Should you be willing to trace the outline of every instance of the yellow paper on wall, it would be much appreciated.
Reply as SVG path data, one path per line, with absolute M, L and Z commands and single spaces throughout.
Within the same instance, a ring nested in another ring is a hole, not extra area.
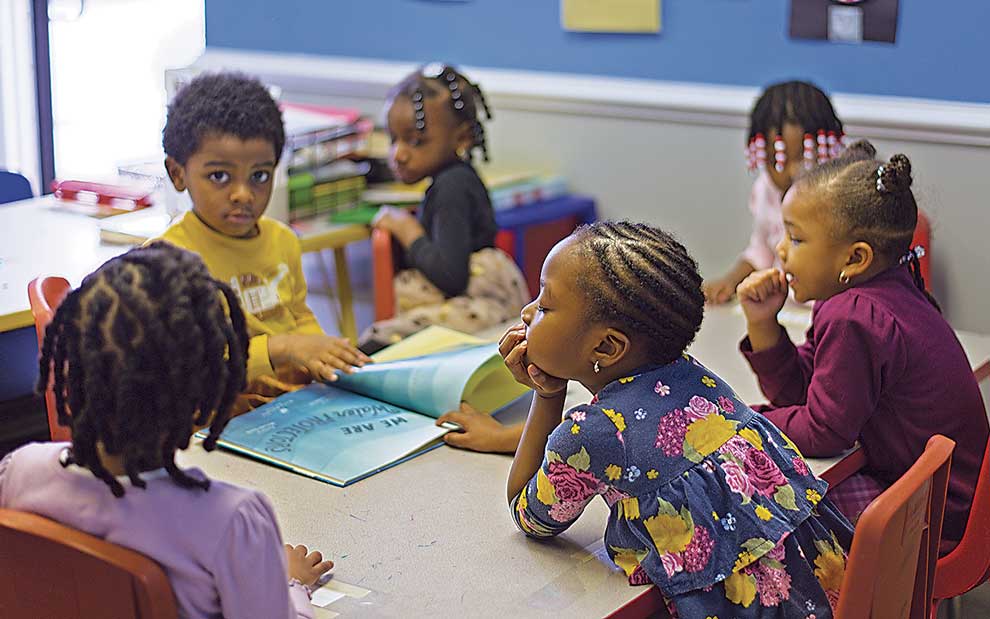
M 656 33 L 660 31 L 661 24 L 660 13 L 660 0 L 561 0 L 561 24 L 564 29 L 573 31 L 594 32 L 643 33 Z

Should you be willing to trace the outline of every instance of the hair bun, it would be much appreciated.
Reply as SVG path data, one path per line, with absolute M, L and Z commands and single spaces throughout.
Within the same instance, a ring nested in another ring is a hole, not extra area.
M 912 184 L 911 167 L 910 160 L 903 154 L 894 154 L 887 163 L 883 165 L 879 178 L 881 182 L 883 192 L 888 193 L 902 193 L 909 190 Z
M 860 139 L 851 144 L 842 152 L 841 159 L 849 162 L 875 159 L 877 151 L 872 143 L 865 139 Z

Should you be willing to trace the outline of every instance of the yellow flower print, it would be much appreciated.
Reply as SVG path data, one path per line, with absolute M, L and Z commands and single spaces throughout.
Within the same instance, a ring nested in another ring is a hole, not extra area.
M 630 376 L 632 377 L 628 377 L 620 378 L 619 381 L 620 384 L 627 384 L 632 382 L 635 380 L 635 376 Z
M 634 497 L 622 499 L 621 503 L 626 520 L 636 520 L 640 518 L 640 512 L 638 498 Z
M 695 421 L 689 426 L 685 437 L 688 444 L 701 456 L 706 456 L 714 452 L 735 434 L 735 423 L 727 420 L 719 414 L 711 414 L 703 418 Z
M 609 464 L 605 469 L 605 473 L 607 478 L 611 481 L 615 481 L 621 477 L 623 469 L 617 465 L 613 464 Z
M 756 432 L 751 428 L 746 428 L 738 432 L 740 437 L 741 437 L 759 450 L 763 452 L 763 446 L 762 439 L 757 432 Z
M 734 572 L 724 581 L 724 587 L 727 599 L 734 604 L 740 605 L 747 609 L 751 605 L 755 598 L 756 593 L 755 578 L 751 575 Z
M 604 414 L 610 418 L 613 423 L 617 428 L 619 432 L 622 432 L 627 428 L 622 413 L 617 412 L 613 409 L 603 409 Z
M 701 382 L 706 386 L 710 388 L 715 388 L 717 384 L 715 380 L 710 377 L 706 375 L 702 377 Z
M 611 550 L 615 553 L 613 559 L 616 565 L 623 569 L 627 576 L 630 576 L 640 564 L 641 560 L 649 553 L 646 550 L 611 547 Z
M 555 505 L 558 501 L 554 487 L 548 478 L 542 467 L 538 470 L 537 477 L 537 499 L 545 505 Z
M 577 435 L 580 431 L 580 426 L 576 423 L 572 425 L 571 429 L 571 433 Z
M 734 564 L 733 571 L 737 571 L 750 564 L 754 562 L 756 558 L 750 551 L 744 551 L 739 553 L 736 563 Z
M 814 572 L 824 590 L 839 591 L 844 576 L 845 564 L 845 559 L 842 553 L 833 551 L 820 553 L 815 559 L 814 564 L 816 565 Z
M 659 514 L 656 516 L 646 519 L 644 523 L 660 554 L 671 552 L 682 552 L 689 544 L 693 535 L 693 530 L 684 519 L 677 515 Z
M 658 472 L 654 469 L 650 469 L 652 470 L 647 471 L 646 476 L 647 474 L 648 479 L 652 480 L 657 478 L 658 476 Z
M 822 498 L 820 494 L 817 490 L 810 488 L 806 489 L 806 498 L 813 506 L 818 504 Z
M 517 502 L 517 511 L 521 513 L 525 512 L 528 506 L 528 503 L 526 495 L 526 487 L 524 487 L 521 492 L 519 498 Z
M 768 521 L 772 518 L 772 514 L 766 507 L 762 505 L 758 505 L 755 510 L 757 517 L 764 521 Z

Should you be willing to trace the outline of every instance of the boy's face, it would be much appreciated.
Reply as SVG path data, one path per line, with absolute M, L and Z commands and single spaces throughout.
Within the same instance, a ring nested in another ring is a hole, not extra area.
M 245 140 L 230 134 L 207 134 L 202 137 L 198 148 L 183 166 L 169 156 L 166 160 L 166 166 L 175 189 L 180 192 L 188 189 L 196 215 L 209 227 L 222 234 L 232 237 L 252 237 L 258 234 L 257 222 L 267 207 L 271 195 L 276 156 L 272 143 L 264 138 L 252 138 Z
M 425 130 L 421 131 L 416 128 L 415 112 L 411 99 L 407 96 L 396 97 L 388 110 L 387 119 L 391 143 L 389 162 L 394 175 L 404 183 L 411 184 L 433 175 L 455 160 L 459 148 L 467 148 L 470 144 L 467 122 L 458 122 L 450 108 L 449 96 L 445 95 L 424 98 Z

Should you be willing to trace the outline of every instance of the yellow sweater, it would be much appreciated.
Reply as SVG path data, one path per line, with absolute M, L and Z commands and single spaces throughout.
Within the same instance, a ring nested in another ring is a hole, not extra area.
M 263 375 L 275 376 L 268 352 L 269 335 L 296 333 L 303 334 L 323 334 L 322 330 L 306 303 L 307 286 L 302 272 L 300 243 L 292 230 L 280 222 L 264 217 L 258 221 L 259 234 L 251 238 L 234 238 L 223 235 L 207 227 L 191 210 L 165 231 L 161 238 L 178 246 L 199 253 L 213 277 L 230 285 L 238 296 L 244 310 L 250 341 L 247 373 L 249 382 Z

